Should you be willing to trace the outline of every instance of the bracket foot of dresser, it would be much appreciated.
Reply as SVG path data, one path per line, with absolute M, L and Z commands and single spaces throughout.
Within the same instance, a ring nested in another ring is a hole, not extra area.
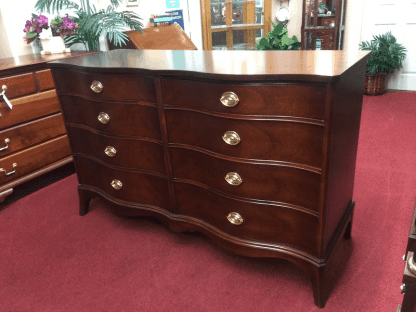
M 2 203 L 5 199 L 5 198 L 13 193 L 13 188 L 9 188 L 11 189 L 8 189 L 2 192 L 0 192 L 0 203 Z
M 87 190 L 82 189 L 78 189 L 79 199 L 79 215 L 82 216 L 86 215 L 88 213 L 89 209 L 90 200 L 92 199 L 93 195 L 93 193 Z

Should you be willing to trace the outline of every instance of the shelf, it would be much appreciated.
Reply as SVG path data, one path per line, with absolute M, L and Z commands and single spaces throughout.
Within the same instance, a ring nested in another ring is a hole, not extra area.
M 224 25 L 216 26 L 212 26 L 211 29 L 212 32 L 218 32 L 228 30 L 239 30 L 258 29 L 262 29 L 265 27 L 261 24 L 241 24 L 239 25 L 234 25 L 228 26 Z
M 335 29 L 335 27 L 321 26 L 315 26 L 311 27 L 305 27 L 304 31 L 317 30 L 319 31 L 324 30 L 331 30 Z

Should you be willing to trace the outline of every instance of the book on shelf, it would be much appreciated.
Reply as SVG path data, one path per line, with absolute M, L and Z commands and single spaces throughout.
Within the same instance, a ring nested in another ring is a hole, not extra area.
M 171 25 L 171 23 L 169 22 L 157 22 L 153 23 L 153 25 L 154 27 L 165 26 Z

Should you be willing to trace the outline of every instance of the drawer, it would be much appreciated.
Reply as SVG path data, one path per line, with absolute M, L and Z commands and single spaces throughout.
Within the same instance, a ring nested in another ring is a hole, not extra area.
M 6 93 L 6 97 L 9 99 L 35 93 L 37 92 L 37 89 L 35 79 L 32 73 L 25 74 L 3 78 L 0 78 L 0 87 L 6 84 L 7 88 Z M 7 107 L 3 100 L 3 97 L 0 98 L 1 107 Z M 1 89 L 0 93 L 3 91 Z
M 165 164 L 162 144 L 140 140 L 124 138 L 97 134 L 90 131 L 74 127 L 68 127 L 68 134 L 70 138 L 74 154 L 79 154 L 90 155 L 106 163 L 116 166 L 128 168 L 144 169 L 154 171 L 165 174 Z
M 259 164 L 243 163 L 231 161 L 211 156 L 204 153 L 182 148 L 170 148 L 174 179 L 187 180 L 198 182 L 224 193 L 244 198 L 263 200 L 286 203 L 306 208 L 317 212 L 319 207 L 320 183 L 321 175 L 310 171 L 289 167 Z M 225 180 L 225 176 L 231 172 L 239 174 L 242 180 L 241 185 L 231 185 Z
M 199 109 L 230 114 L 255 115 L 290 116 L 312 118 L 323 120 L 325 115 L 325 88 L 316 86 L 298 85 L 236 85 L 205 83 L 180 80 L 172 80 L 164 79 L 162 82 L 163 103 L 168 106 L 171 105 L 193 109 Z M 223 105 L 220 100 L 223 94 L 230 91 L 235 93 L 239 100 L 238 104 L 233 107 L 228 107 Z
M 135 171 L 116 169 L 110 168 L 106 166 L 88 158 L 79 156 L 74 157 L 77 169 L 79 183 L 95 187 L 103 191 L 109 195 L 121 200 L 139 204 L 153 205 L 170 211 L 169 195 L 167 179 L 157 176 Z M 111 186 L 113 180 L 119 180 L 122 184 L 121 189 L 116 189 Z
M 241 158 L 268 160 L 275 160 L 309 165 L 317 168 L 321 168 L 324 127 L 317 125 L 286 121 L 244 120 L 216 117 L 194 112 L 178 110 L 166 110 L 166 117 L 170 143 L 185 144 L 200 147 L 221 154 Z M 229 131 L 234 131 L 238 136 L 240 141 L 236 146 L 225 142 L 230 134 L 225 134 Z
M 55 88 L 52 75 L 50 70 L 48 69 L 46 70 L 36 72 L 36 75 L 39 83 L 40 91 L 43 91 Z
M 319 21 L 319 25 L 317 26 L 328 26 L 332 23 L 336 24 L 336 19 L 334 18 L 320 18 Z
M 65 95 L 61 95 L 60 99 L 64 113 L 66 123 L 84 125 L 103 133 L 123 136 L 133 136 L 161 140 L 157 108 L 152 106 L 133 104 L 111 103 L 104 103 Z M 109 121 L 104 124 L 98 118 L 101 112 L 108 115 Z
M 71 155 L 69 144 L 66 134 L 43 143 L 21 151 L 10 155 L 0 159 L 0 167 L 7 171 L 0 172 L 0 185 L 1 185 L 16 179 L 59 160 Z M 14 162 L 17 166 L 13 169 Z
M 80 73 L 73 71 L 62 69 L 53 69 L 53 75 L 58 84 L 56 87 L 60 93 L 64 93 L 88 97 L 95 99 L 115 101 L 135 101 L 156 102 L 155 97 L 154 79 L 143 77 L 131 74 L 110 74 L 88 73 Z M 94 81 L 99 81 L 103 87 L 101 92 L 99 93 L 94 92 L 91 87 Z
M 0 119 L 0 129 L 4 129 L 13 126 L 38 118 L 60 112 L 60 108 L 58 99 L 55 90 L 48 91 L 11 100 L 13 107 L 11 110 L 5 107 L 0 107 L 0 113 L 3 115 Z
M 20 125 L 15 127 L 0 131 L 0 157 L 2 157 L 40 143 L 61 135 L 66 133 L 63 120 L 61 113 L 59 113 L 54 115 L 46 117 Z
M 178 209 L 178 213 L 201 220 L 213 226 L 226 233 L 239 238 L 250 240 L 275 244 L 281 244 L 302 250 L 316 256 L 317 255 L 318 227 L 318 217 L 312 215 L 304 212 L 284 207 L 250 203 L 245 201 L 236 200 L 222 196 L 200 187 L 184 183 L 175 183 L 175 187 Z M 236 225 L 227 220 L 227 216 L 232 212 L 237 212 L 242 218 L 244 223 Z
M 335 45 L 334 42 L 330 41 L 326 41 L 328 42 L 324 42 L 321 46 L 321 50 L 334 50 L 335 48 L 334 49 Z

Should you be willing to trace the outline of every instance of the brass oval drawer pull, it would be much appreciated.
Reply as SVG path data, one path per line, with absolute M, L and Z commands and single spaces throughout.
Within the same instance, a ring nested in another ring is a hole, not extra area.
M 123 185 L 122 182 L 116 179 L 114 179 L 111 183 L 111 185 L 114 189 L 119 190 L 121 189 Z
M 9 176 L 15 173 L 16 172 L 15 168 L 17 167 L 17 163 L 13 163 L 13 165 L 12 165 L 14 170 L 9 172 L 5 171 L 7 170 L 3 168 L 0 168 L 0 172 L 4 172 L 6 176 Z
M 91 87 L 92 90 L 97 93 L 101 93 L 103 89 L 103 86 L 101 82 L 95 80 L 95 81 L 92 82 Z
M 242 179 L 237 173 L 234 172 L 230 172 L 225 176 L 225 180 L 231 185 L 237 186 L 241 184 L 243 182 Z
M 98 119 L 101 123 L 106 124 L 110 121 L 110 119 L 109 115 L 103 112 L 101 112 L 100 114 L 99 112 Z
M 237 105 L 239 103 L 239 99 L 237 95 L 233 92 L 229 92 L 231 91 L 223 93 L 220 99 L 221 103 L 225 106 L 229 107 L 233 107 Z
M 413 256 L 408 258 L 407 260 L 407 264 L 409 271 L 410 271 L 414 274 L 416 274 L 416 259 L 414 254 Z
M 228 221 L 231 223 L 235 225 L 241 225 L 243 222 L 244 221 L 241 215 L 236 212 L 230 212 L 227 217 Z
M 222 138 L 223 138 L 224 142 L 230 145 L 237 145 L 240 143 L 241 139 L 237 132 L 233 131 L 228 131 L 226 132 L 225 132 Z
M 0 147 L 0 151 L 2 151 L 7 150 L 9 146 L 8 147 L 8 143 L 10 143 L 10 139 L 8 138 L 7 138 L 3 141 L 5 142 L 5 146 L 1 148 Z
M 114 157 L 115 156 L 117 152 L 115 148 L 110 146 L 108 146 L 104 149 L 106 150 L 104 151 L 106 155 L 110 157 Z
M 9 108 L 10 109 L 12 109 L 12 105 L 6 96 L 5 93 L 7 89 L 7 86 L 6 85 L 2 85 L 2 90 L 3 90 L 1 94 L 0 92 L 0 96 L 2 96 L 4 101 L 5 101 Z

